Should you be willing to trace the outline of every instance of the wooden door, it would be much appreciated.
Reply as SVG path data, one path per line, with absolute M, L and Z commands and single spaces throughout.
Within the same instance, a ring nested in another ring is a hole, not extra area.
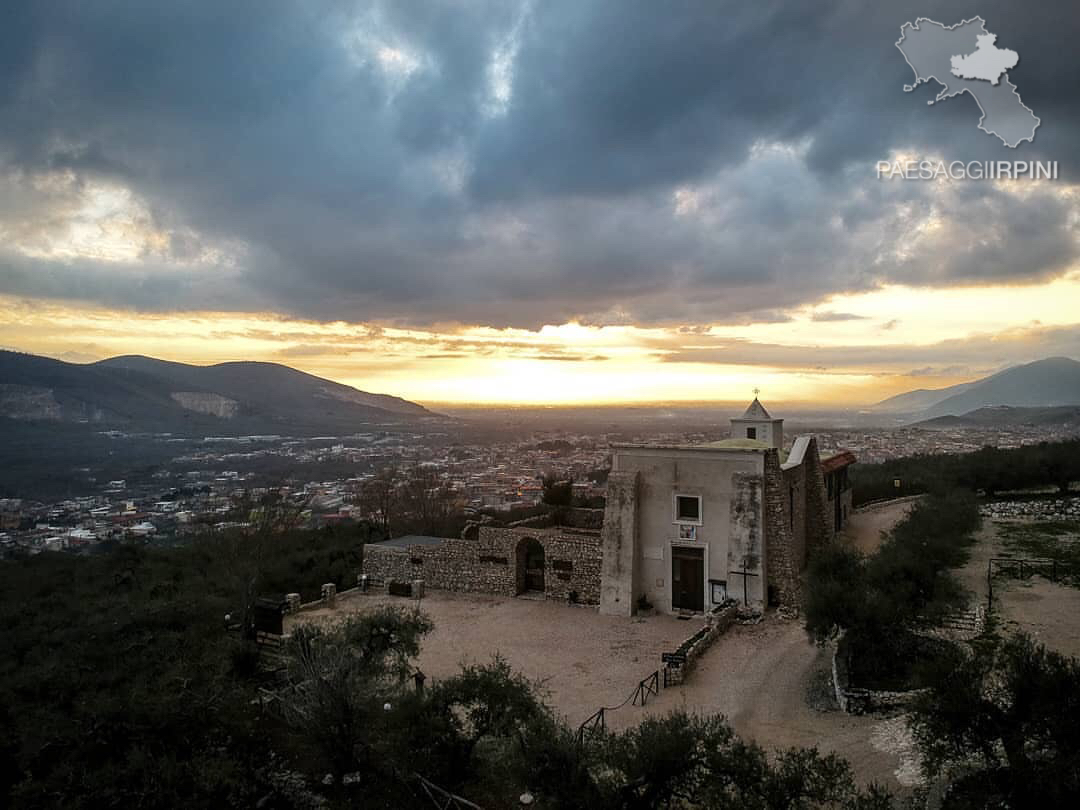
M 704 568 L 703 549 L 683 547 L 672 547 L 672 607 L 679 610 L 704 611 Z

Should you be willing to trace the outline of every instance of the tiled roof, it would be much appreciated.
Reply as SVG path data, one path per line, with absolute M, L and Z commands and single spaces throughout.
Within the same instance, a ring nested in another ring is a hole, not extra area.
M 822 468 L 824 473 L 829 473 L 858 462 L 855 456 L 851 451 L 843 451 L 822 461 Z

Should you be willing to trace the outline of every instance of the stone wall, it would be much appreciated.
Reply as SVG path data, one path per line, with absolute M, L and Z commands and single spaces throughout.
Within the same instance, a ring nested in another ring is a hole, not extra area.
M 730 600 L 724 604 L 718 606 L 707 614 L 705 627 L 699 629 L 676 648 L 675 653 L 685 657 L 680 660 L 665 661 L 666 672 L 664 682 L 669 686 L 683 683 L 687 674 L 695 662 L 714 641 L 728 629 L 738 616 L 740 608 L 739 603 L 734 600 Z
M 831 542 L 834 536 L 831 506 L 827 496 L 822 466 L 815 436 L 811 436 L 809 446 L 804 457 L 804 462 L 806 493 L 805 534 L 806 541 L 801 565 L 804 566 L 807 555 Z
M 536 540 L 544 549 L 544 593 L 549 598 L 571 601 L 594 605 L 600 602 L 600 575 L 601 559 L 600 538 L 596 533 L 520 528 L 498 528 L 481 526 L 476 540 L 445 538 L 441 543 L 400 547 L 370 544 L 365 547 L 364 572 L 376 582 L 408 582 L 422 578 L 426 588 L 514 596 L 522 590 L 520 571 L 524 546 L 530 540 Z
M 767 570 L 768 584 L 776 601 L 785 608 L 797 609 L 800 603 L 801 577 L 809 553 L 830 540 L 833 535 L 829 506 L 816 440 L 812 435 L 798 438 L 787 463 L 781 465 L 775 451 L 768 453 L 765 460 L 765 511 L 768 561 Z
M 789 489 L 791 476 L 781 470 L 777 452 L 771 451 L 765 456 L 765 512 L 766 528 L 769 546 L 769 557 L 767 569 L 767 580 L 769 589 L 783 606 L 793 606 L 799 604 L 799 566 L 797 562 L 793 536 Z M 797 508 L 799 514 L 803 514 L 802 497 L 800 492 Z
M 851 686 L 846 664 L 838 652 L 838 640 L 832 643 L 832 680 L 835 696 L 840 709 L 846 713 L 859 715 L 874 711 L 892 711 L 904 709 L 929 690 L 917 689 L 902 691 L 873 690 Z
M 1080 521 L 1080 497 L 1069 497 L 1024 501 L 1007 501 L 986 503 L 980 507 L 980 514 L 986 519 L 1030 519 L 1044 521 Z

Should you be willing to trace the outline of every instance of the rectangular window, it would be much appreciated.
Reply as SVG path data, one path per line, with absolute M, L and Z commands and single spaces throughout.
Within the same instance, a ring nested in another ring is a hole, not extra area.
M 757 433 L 756 428 L 752 427 L 746 428 L 746 437 L 750 439 L 757 439 Z
M 701 508 L 701 500 L 700 496 L 690 495 L 675 495 L 675 522 L 682 523 L 700 524 L 702 511 Z

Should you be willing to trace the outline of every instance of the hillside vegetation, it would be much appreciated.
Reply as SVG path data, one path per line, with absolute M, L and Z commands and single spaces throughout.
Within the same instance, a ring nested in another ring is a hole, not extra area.
M 1053 487 L 1062 493 L 1067 492 L 1071 483 L 1080 481 L 1080 438 L 1064 442 L 1046 443 L 1010 449 L 987 447 L 972 453 L 953 455 L 939 454 L 914 456 L 896 459 L 877 464 L 859 464 L 852 468 L 853 495 L 856 505 L 880 499 L 920 493 L 946 493 L 959 488 L 982 492 L 991 497 L 1000 492 L 1039 487 Z

